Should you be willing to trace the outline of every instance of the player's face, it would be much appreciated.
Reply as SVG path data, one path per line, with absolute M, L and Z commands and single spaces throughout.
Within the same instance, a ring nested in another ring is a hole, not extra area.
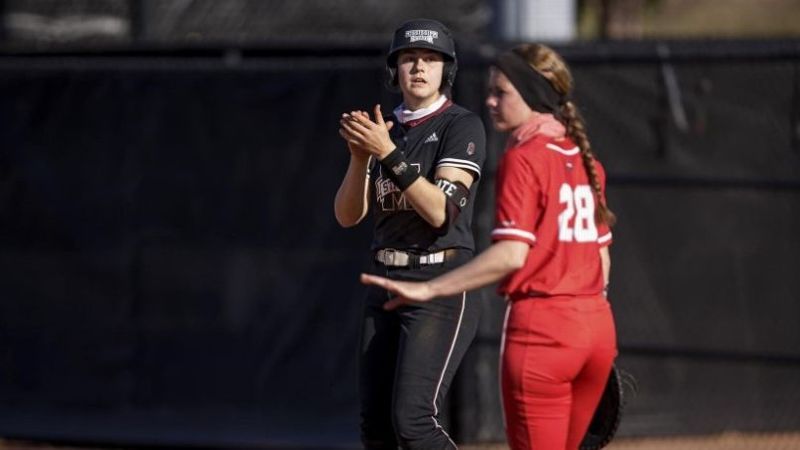
M 398 84 L 403 94 L 404 102 L 407 108 L 414 110 L 428 106 L 433 103 L 439 98 L 444 66 L 444 60 L 443 55 L 435 51 L 424 49 L 406 49 L 399 53 L 397 61 Z
M 523 99 L 515 87 L 508 79 L 503 72 L 491 66 L 488 90 L 486 102 L 495 129 L 502 132 L 511 131 L 528 121 L 533 116 L 534 112 Z

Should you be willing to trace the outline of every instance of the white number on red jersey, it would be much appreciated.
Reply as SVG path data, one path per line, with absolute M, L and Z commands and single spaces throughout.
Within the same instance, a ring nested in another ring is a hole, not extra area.
M 598 234 L 594 219 L 594 214 L 595 206 L 593 193 L 588 185 L 577 185 L 574 190 L 569 184 L 563 183 L 559 192 L 559 199 L 560 203 L 565 204 L 565 209 L 560 213 L 558 218 L 559 228 L 559 240 L 566 242 L 592 242 L 597 240 Z

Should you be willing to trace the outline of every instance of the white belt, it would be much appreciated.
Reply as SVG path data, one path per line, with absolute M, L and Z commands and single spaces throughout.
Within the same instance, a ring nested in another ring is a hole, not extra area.
M 405 267 L 411 265 L 416 260 L 421 265 L 440 264 L 445 262 L 446 251 L 444 250 L 438 252 L 422 255 L 418 255 L 400 250 L 390 249 L 381 249 L 376 252 L 375 260 L 386 266 L 401 267 Z

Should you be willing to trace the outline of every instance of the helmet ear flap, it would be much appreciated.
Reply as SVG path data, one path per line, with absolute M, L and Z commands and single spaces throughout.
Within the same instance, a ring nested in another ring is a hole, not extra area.
M 399 84 L 397 76 L 397 68 L 390 66 L 387 64 L 385 68 L 385 78 L 384 83 L 387 89 L 391 92 L 396 93 L 400 92 L 398 84 Z
M 444 71 L 443 82 L 452 87 L 454 86 L 456 76 L 458 67 L 456 61 L 449 61 L 445 63 Z

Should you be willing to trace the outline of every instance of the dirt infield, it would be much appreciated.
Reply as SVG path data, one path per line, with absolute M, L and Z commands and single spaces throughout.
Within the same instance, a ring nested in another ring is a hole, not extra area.
M 756 450 L 800 450 L 800 432 L 796 433 L 775 433 L 755 434 L 729 433 L 707 436 L 683 437 L 637 438 L 619 438 L 607 446 L 605 450 Z M 508 450 L 507 445 L 471 445 L 459 447 L 462 450 Z
M 608 446 L 606 450 L 770 450 L 800 450 L 800 432 L 794 433 L 769 433 L 759 434 L 727 433 L 718 435 L 686 437 L 632 438 L 621 438 L 616 440 Z M 88 450 L 80 447 L 60 446 L 43 443 L 39 443 L 4 440 L 0 439 L 0 450 Z M 508 450 L 506 444 L 481 444 L 479 445 L 462 445 L 460 450 Z M 91 450 L 123 450 L 118 447 L 92 447 Z

